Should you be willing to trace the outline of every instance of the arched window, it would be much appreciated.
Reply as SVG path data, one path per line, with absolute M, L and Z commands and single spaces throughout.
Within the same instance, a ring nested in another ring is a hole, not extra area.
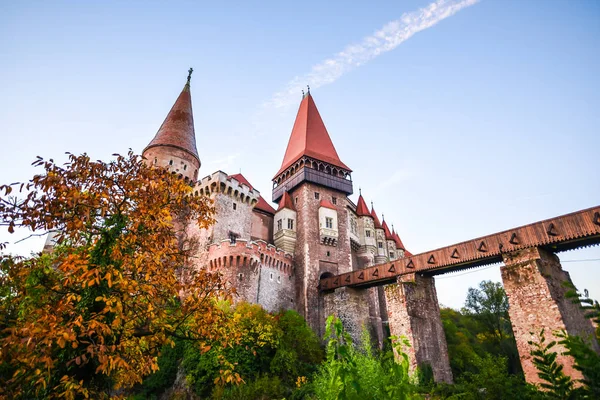
M 169 163 L 170 166 L 174 165 L 173 164 L 173 160 L 170 160 Z

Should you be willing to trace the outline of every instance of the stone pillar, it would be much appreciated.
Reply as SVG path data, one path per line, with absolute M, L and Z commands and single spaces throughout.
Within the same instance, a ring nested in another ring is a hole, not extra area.
M 353 341 L 357 346 L 361 346 L 361 338 L 363 329 L 367 329 L 371 335 L 372 340 L 376 340 L 371 329 L 370 311 L 369 302 L 371 291 L 363 289 L 356 289 L 348 287 L 336 288 L 334 292 L 322 293 L 323 301 L 324 321 L 330 315 L 335 315 L 341 320 L 345 330 L 349 333 Z
M 594 329 L 590 320 L 586 319 L 582 310 L 573 300 L 565 297 L 571 283 L 568 273 L 562 270 L 558 256 L 539 248 L 530 248 L 502 255 L 505 266 L 501 268 L 503 283 L 509 302 L 509 314 L 525 378 L 530 383 L 541 382 L 537 374 L 537 370 L 533 364 L 531 354 L 532 346 L 527 343 L 531 341 L 537 341 L 539 333 L 543 328 L 546 341 L 556 340 L 554 332 L 564 330 L 570 335 L 575 335 L 589 338 L 598 352 L 598 344 L 595 340 Z M 553 347 L 558 353 L 557 361 L 563 365 L 563 372 L 575 379 L 583 378 L 581 373 L 573 368 L 574 361 L 571 357 L 561 354 L 566 350 L 561 345 Z
M 433 277 L 426 277 L 416 274 L 400 275 L 397 284 L 390 284 L 385 287 L 385 296 L 387 305 L 390 334 L 396 336 L 404 336 L 409 340 L 411 347 L 403 350 L 408 354 L 411 371 L 424 364 L 429 364 L 432 368 L 435 382 L 441 382 L 452 383 L 452 374 L 449 362 L 447 344 L 440 315 L 440 311 Z

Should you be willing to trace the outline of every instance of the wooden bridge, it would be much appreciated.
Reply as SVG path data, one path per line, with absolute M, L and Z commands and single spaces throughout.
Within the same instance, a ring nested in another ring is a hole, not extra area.
M 343 286 L 358 287 L 366 287 L 382 285 L 396 282 L 399 276 L 417 272 L 422 275 L 429 276 L 501 262 L 503 254 L 528 248 L 541 247 L 553 253 L 593 245 L 600 244 L 600 206 L 590 208 L 515 228 L 404 258 L 331 277 L 320 279 L 320 291 L 329 291 Z

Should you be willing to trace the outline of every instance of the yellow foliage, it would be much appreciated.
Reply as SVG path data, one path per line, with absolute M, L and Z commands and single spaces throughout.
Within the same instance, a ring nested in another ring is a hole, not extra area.
M 140 382 L 144 376 L 156 371 L 158 350 L 165 344 L 173 344 L 172 337 L 193 340 L 204 352 L 209 349 L 208 342 L 220 342 L 226 346 L 239 340 L 235 325 L 228 323 L 226 314 L 215 305 L 219 300 L 230 298 L 232 291 L 226 288 L 219 275 L 188 268 L 198 244 L 184 233 L 186 224 L 195 223 L 205 227 L 213 223 L 214 208 L 209 198 L 196 195 L 188 183 L 163 169 L 150 167 L 131 152 L 108 163 L 93 161 L 86 155 L 69 157 L 69 163 L 62 167 L 39 158 L 34 164 L 46 170 L 24 185 L 24 198 L 17 201 L 6 196 L 13 191 L 12 185 L 0 186 L 6 197 L 0 197 L 0 224 L 12 231 L 16 225 L 36 231 L 57 231 L 58 245 L 53 253 L 21 259 L 3 255 L 0 261 L 0 287 L 9 291 L 10 296 L 0 296 L 0 315 L 7 316 L 0 327 L 5 329 L 0 339 L 0 363 L 11 366 L 15 372 L 9 379 L 0 378 L 0 397 L 23 398 L 35 393 L 46 398 L 107 398 L 106 381 L 114 384 L 113 389 L 126 388 Z M 222 379 L 227 382 L 241 382 L 232 364 L 224 363 Z M 266 329 L 257 333 L 262 342 L 269 342 L 270 332 Z

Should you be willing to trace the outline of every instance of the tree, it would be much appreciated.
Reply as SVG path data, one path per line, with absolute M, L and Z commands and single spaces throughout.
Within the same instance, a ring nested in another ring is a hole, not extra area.
M 465 305 L 465 309 L 469 314 L 474 315 L 487 327 L 490 333 L 497 338 L 498 342 L 502 341 L 507 334 L 510 327 L 507 327 L 508 315 L 508 299 L 501 284 L 497 282 L 487 281 L 482 281 L 479 285 L 479 289 L 469 288 Z
M 33 164 L 45 170 L 27 183 L 0 186 L 0 224 L 12 232 L 17 227 L 29 228 L 34 235 L 48 231 L 56 233 L 57 245 L 53 252 L 25 258 L 2 255 L 0 277 L 0 313 L 3 317 L 0 336 L 0 371 L 12 373 L 0 375 L 0 393 L 15 398 L 102 398 L 141 381 L 142 377 L 157 369 L 157 356 L 163 344 L 173 345 L 174 338 L 193 341 L 203 352 L 208 350 L 207 342 L 220 341 L 225 345 L 237 341 L 236 331 L 215 304 L 217 298 L 229 298 L 230 294 L 218 275 L 189 268 L 198 243 L 186 236 L 186 220 L 204 227 L 212 223 L 214 210 L 209 199 L 195 194 L 187 182 L 164 169 L 151 167 L 130 151 L 127 156 L 118 156 L 111 162 L 93 161 L 86 155 L 77 156 L 69 154 L 69 162 L 63 166 L 39 158 Z M 12 191 L 22 192 L 23 198 L 9 197 Z M 239 378 L 230 373 L 231 381 Z

